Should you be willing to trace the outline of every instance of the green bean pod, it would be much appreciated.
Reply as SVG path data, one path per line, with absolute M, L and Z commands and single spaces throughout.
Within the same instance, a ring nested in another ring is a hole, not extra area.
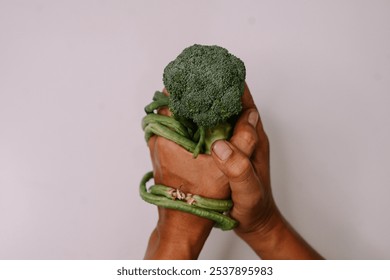
M 161 136 L 178 144 L 187 150 L 192 153 L 195 149 L 196 145 L 194 142 L 187 138 L 186 138 L 179 134 L 162 125 L 158 123 L 148 123 L 144 129 L 145 135 L 145 140 L 148 142 L 151 136 L 156 135 Z
M 193 195 L 192 197 L 194 200 L 193 205 L 203 208 L 203 209 L 207 209 L 219 212 L 225 212 L 229 211 L 232 207 L 234 203 L 230 200 L 224 200 L 205 198 L 204 197 L 197 195 Z
M 230 210 L 233 205 L 233 201 L 229 200 L 216 199 L 206 198 L 199 195 L 190 195 L 186 197 L 187 199 L 187 203 L 196 206 L 200 208 L 206 209 L 222 213 Z M 169 187 L 162 185 L 154 185 L 149 188 L 149 192 L 152 194 L 164 196 L 171 199 L 177 199 L 177 197 L 173 196 L 174 188 Z
M 147 114 L 142 120 L 142 129 L 146 129 L 147 125 L 151 123 L 160 124 L 173 131 L 184 137 L 189 138 L 189 134 L 187 128 L 179 122 L 177 121 L 173 118 L 168 116 L 153 114 Z
M 182 211 L 196 215 L 205 218 L 209 219 L 215 222 L 215 226 L 224 230 L 230 230 L 237 226 L 237 222 L 229 217 L 218 212 L 213 210 L 201 208 L 201 207 L 189 204 L 183 201 L 177 200 L 173 200 L 163 195 L 156 195 L 147 191 L 146 184 L 149 180 L 153 178 L 153 172 L 149 172 L 145 174 L 141 181 L 139 190 L 141 198 L 145 201 L 161 207 Z M 168 190 L 171 188 L 163 186 L 164 192 L 170 191 Z M 163 185 L 161 185 L 154 185 L 159 187 Z
M 154 101 L 147 105 L 144 109 L 147 114 L 152 113 L 156 110 L 162 107 L 167 106 L 168 106 L 169 100 L 168 96 L 165 96 L 164 93 L 157 91 L 156 91 L 153 98 Z

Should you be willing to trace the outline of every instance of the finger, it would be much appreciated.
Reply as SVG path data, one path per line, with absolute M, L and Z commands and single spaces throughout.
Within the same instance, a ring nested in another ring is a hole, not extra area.
M 217 166 L 225 175 L 228 179 L 232 194 L 232 198 L 236 209 L 251 209 L 258 200 L 262 192 L 259 192 L 260 182 L 249 159 L 245 154 L 241 152 L 229 142 L 222 140 L 214 142 L 212 149 L 212 156 Z
M 257 123 L 259 119 L 259 115 L 256 109 L 246 109 L 241 115 L 237 122 L 236 122 L 233 135 L 230 140 L 231 143 L 248 157 L 251 156 L 257 144 L 258 139 L 256 129 Z
M 269 141 L 267 136 L 264 131 L 259 135 L 259 138 L 257 146 L 251 158 L 252 163 L 256 170 L 261 180 L 265 186 L 270 186 L 270 160 Z
M 164 107 L 166 106 L 162 107 L 161 107 L 157 110 L 158 114 L 166 116 L 172 116 L 172 114 L 168 107 Z
M 258 112 L 259 113 L 259 110 L 255 104 L 253 98 L 247 85 L 246 83 L 243 95 L 241 99 L 242 102 L 243 112 L 249 109 L 256 109 Z M 256 128 L 261 128 L 262 130 L 263 126 L 261 120 L 260 114 L 259 114 L 258 127 Z
M 162 91 L 166 96 L 169 96 L 170 95 L 166 88 L 164 87 Z
M 260 172 L 260 177 L 264 179 L 266 184 L 269 184 L 269 172 L 266 171 L 269 170 L 269 143 L 268 138 L 265 132 L 261 119 L 260 114 L 259 115 L 256 127 L 257 145 L 254 150 L 251 159 L 257 171 Z M 258 113 L 258 109 L 254 102 L 253 98 L 246 83 L 245 85 L 244 93 L 242 97 L 243 111 L 243 115 L 248 110 L 255 109 Z M 232 138 L 236 137 L 236 135 L 242 132 L 239 130 L 235 130 Z M 245 145 L 245 141 L 243 144 L 238 144 L 240 148 Z M 246 151 L 245 154 L 249 154 Z

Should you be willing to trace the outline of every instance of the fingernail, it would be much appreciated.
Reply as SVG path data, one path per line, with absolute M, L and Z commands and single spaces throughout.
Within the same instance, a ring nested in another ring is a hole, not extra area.
M 256 111 L 252 111 L 249 115 L 248 118 L 248 122 L 254 127 L 256 127 L 259 117 L 258 113 Z
M 233 151 L 232 150 L 227 144 L 225 141 L 216 141 L 213 146 L 213 150 L 220 160 L 224 161 L 225 160 L 229 158 Z

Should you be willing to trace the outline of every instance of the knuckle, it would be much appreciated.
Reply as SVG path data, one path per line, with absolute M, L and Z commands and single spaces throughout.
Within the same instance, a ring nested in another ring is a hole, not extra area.
M 234 157 L 231 162 L 228 163 L 226 175 L 231 181 L 236 182 L 241 182 L 246 180 L 251 174 L 252 170 L 252 166 L 250 162 L 247 158 L 243 157 Z
M 247 147 L 253 147 L 255 146 L 257 142 L 257 138 L 255 133 L 250 132 L 252 131 L 245 130 L 247 131 L 243 131 L 243 132 L 240 136 L 240 137 L 244 143 L 245 143 Z
M 239 131 L 240 132 L 236 134 L 232 137 L 231 142 L 248 157 L 251 154 L 258 143 L 258 138 L 255 130 L 248 125 L 244 128 Z

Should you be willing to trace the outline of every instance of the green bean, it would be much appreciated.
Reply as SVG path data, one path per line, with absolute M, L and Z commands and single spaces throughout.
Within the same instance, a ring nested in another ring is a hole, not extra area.
M 169 97 L 163 92 L 159 91 L 155 91 L 153 98 L 153 101 L 157 101 L 163 99 L 167 100 L 168 101 L 169 101 Z
M 168 96 L 165 96 L 162 92 L 156 91 L 153 98 L 154 101 L 147 105 L 144 109 L 147 114 L 152 113 L 157 109 L 164 106 L 168 106 L 169 100 Z
M 173 193 L 175 189 L 173 188 L 162 185 L 154 185 L 149 188 L 149 192 L 152 194 L 166 197 L 167 198 L 172 199 L 174 198 L 172 194 Z
M 230 200 L 221 200 L 206 198 L 203 197 L 198 195 L 193 195 L 192 197 L 194 200 L 193 205 L 200 207 L 204 209 L 207 209 L 220 212 L 225 212 L 230 210 L 233 205 L 232 201 Z
M 145 140 L 148 141 L 152 135 L 157 135 L 161 136 L 178 144 L 190 152 L 192 152 L 195 150 L 196 144 L 192 141 L 189 139 L 184 137 L 177 133 L 162 125 L 158 123 L 148 123 L 144 129 L 145 133 Z
M 205 209 L 199 206 L 191 205 L 183 201 L 179 200 L 173 200 L 164 195 L 156 195 L 147 191 L 146 184 L 149 180 L 153 178 L 153 172 L 149 172 L 144 175 L 141 181 L 139 191 L 142 199 L 149 203 L 162 207 L 182 211 L 196 215 L 205 218 L 209 219 L 215 222 L 215 226 L 224 230 L 230 230 L 237 226 L 237 222 L 229 217 L 218 212 L 209 209 Z M 169 191 L 171 188 L 161 185 L 153 185 L 159 188 L 164 191 L 165 192 Z
M 215 211 L 223 213 L 230 210 L 233 205 L 232 201 L 228 200 L 212 199 L 203 197 L 199 195 L 187 195 L 186 198 L 187 203 L 194 205 L 201 208 Z M 175 199 L 178 198 L 174 196 L 175 189 L 173 188 L 162 185 L 154 185 L 149 188 L 149 192 L 152 194 L 164 196 L 171 199 Z
M 144 130 L 146 126 L 151 123 L 157 123 L 162 125 L 174 131 L 184 137 L 189 138 L 189 134 L 187 128 L 179 122 L 174 119 L 171 117 L 162 115 L 152 114 L 148 114 L 143 118 L 142 123 L 142 127 Z

